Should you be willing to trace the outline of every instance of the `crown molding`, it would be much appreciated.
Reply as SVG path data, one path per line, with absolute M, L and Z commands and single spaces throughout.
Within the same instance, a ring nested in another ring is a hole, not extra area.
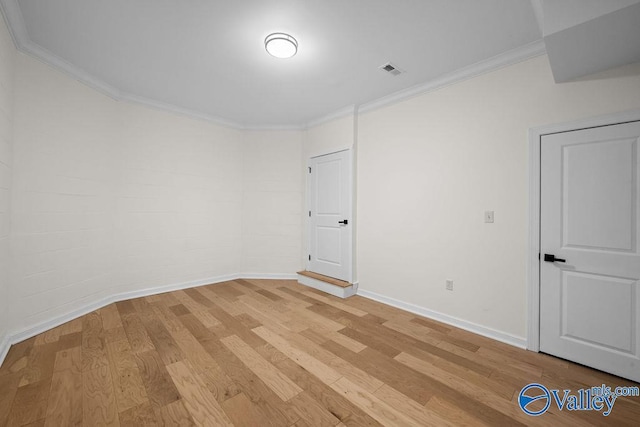
M 243 125 L 241 129 L 248 131 L 301 131 L 306 128 L 302 125 L 290 124 L 292 125 Z
M 467 80 L 532 58 L 546 54 L 545 44 L 543 40 L 537 41 L 503 53 L 460 69 L 422 84 L 411 87 L 377 99 L 359 106 L 358 113 L 363 113 L 375 110 L 393 104 Z
M 338 110 L 334 112 L 309 122 L 304 126 L 304 129 L 307 130 L 334 120 L 349 116 L 354 116 L 357 112 L 357 106 L 354 104 Z
M 228 119 L 180 107 L 172 104 L 166 103 L 148 98 L 127 93 L 122 93 L 122 95 L 116 100 L 141 105 L 158 110 L 188 117 L 193 119 L 202 120 L 226 127 L 232 128 L 238 130 L 242 130 L 246 129 L 242 124 Z
M 21 10 L 17 3 L 17 0 L 0 0 L 0 8 L 9 32 L 12 38 L 13 42 L 17 49 L 21 49 L 24 41 L 29 39 Z

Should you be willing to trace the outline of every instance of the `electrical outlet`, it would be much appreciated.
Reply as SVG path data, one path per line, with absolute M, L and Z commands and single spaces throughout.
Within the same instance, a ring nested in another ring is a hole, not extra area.
M 485 211 L 484 218 L 484 222 L 487 223 L 494 223 L 494 211 Z
M 446 289 L 450 291 L 453 291 L 453 280 L 446 280 Z

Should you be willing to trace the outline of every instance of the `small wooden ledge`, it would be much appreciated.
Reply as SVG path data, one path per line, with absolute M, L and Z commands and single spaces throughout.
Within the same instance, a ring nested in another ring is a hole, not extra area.
M 347 298 L 357 293 L 357 284 L 353 284 L 337 279 L 312 272 L 306 271 L 301 271 L 297 273 L 298 275 L 298 282 L 303 285 L 308 286 L 341 298 Z
M 296 274 L 305 276 L 331 284 L 337 286 L 345 288 L 351 286 L 350 282 L 343 281 L 335 278 L 304 270 L 306 271 L 301 271 Z

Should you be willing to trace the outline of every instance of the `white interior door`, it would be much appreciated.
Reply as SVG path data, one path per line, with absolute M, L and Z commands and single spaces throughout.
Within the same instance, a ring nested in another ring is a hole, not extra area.
M 639 188 L 640 156 L 639 151 L 640 121 L 542 136 L 541 144 L 541 186 L 540 349 L 545 352 L 640 382 L 640 255 L 638 250 L 640 197 Z
M 351 271 L 352 205 L 351 184 L 352 180 L 351 165 L 351 150 L 347 150 L 313 158 L 310 162 L 309 178 L 310 244 L 310 250 L 308 270 L 314 272 L 346 281 L 351 282 Z

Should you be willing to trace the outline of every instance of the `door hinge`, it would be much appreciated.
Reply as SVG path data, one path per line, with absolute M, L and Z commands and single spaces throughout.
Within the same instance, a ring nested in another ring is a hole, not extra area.
M 312 169 L 313 168 L 309 167 L 308 168 L 309 173 L 311 173 Z
M 309 217 L 311 217 L 311 211 L 309 211 Z
M 308 255 L 308 259 L 310 262 L 311 258 L 311 255 Z

